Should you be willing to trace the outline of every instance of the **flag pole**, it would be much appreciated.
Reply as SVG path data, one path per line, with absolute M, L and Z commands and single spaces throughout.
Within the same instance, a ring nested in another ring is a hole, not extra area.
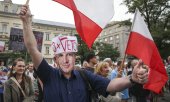
M 26 3 L 26 5 L 28 5 L 30 0 L 27 0 Z
M 124 63 L 125 62 L 125 58 L 126 58 L 126 53 L 125 54 L 122 62 L 121 62 L 121 66 L 118 68 L 118 76 L 117 77 L 121 77 L 122 76 L 122 71 L 123 71 Z M 138 11 L 137 7 L 135 11 L 135 15 L 133 19 L 133 22 L 135 21 L 136 15 Z M 131 30 L 132 31 L 134 25 L 134 23 L 132 23 Z M 128 49 L 126 48 L 126 49 Z M 127 47 L 127 46 L 126 46 Z M 126 51 L 125 51 L 126 52 Z
M 138 10 L 139 12 L 138 8 L 136 8 L 135 13 L 133 20 L 133 22 L 131 28 L 131 32 L 133 28 L 134 26 L 134 24 L 136 17 Z
M 126 54 L 125 54 L 120 66 L 118 69 L 118 73 L 117 77 L 119 78 L 123 76 L 122 75 L 124 64 L 126 56 Z
M 117 77 L 121 77 L 122 76 L 122 71 L 123 71 L 124 63 L 125 62 L 125 58 L 126 58 L 126 51 L 125 51 L 125 55 L 124 55 L 123 61 L 121 62 L 121 66 L 119 67 L 119 69 L 118 69 L 118 76 Z M 135 15 L 133 20 L 133 22 L 135 21 L 136 15 L 138 11 L 137 7 L 135 11 Z M 134 23 L 132 23 L 131 30 L 132 31 L 134 25 Z M 126 46 L 126 49 L 127 49 L 127 46 Z M 127 44 L 128 45 L 128 44 Z

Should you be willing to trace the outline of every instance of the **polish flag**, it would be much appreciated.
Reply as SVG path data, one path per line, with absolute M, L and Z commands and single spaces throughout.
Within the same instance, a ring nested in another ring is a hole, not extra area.
M 0 41 L 0 52 L 3 52 L 4 51 L 5 43 L 6 42 Z
M 53 0 L 67 7 L 73 11 L 75 24 L 76 25 L 76 29 L 83 41 L 87 44 L 89 48 L 91 48 L 95 40 L 102 30 L 112 18 L 114 13 L 113 10 L 114 12 L 113 4 L 113 0 Z
M 164 86 L 168 79 L 168 77 L 163 63 L 157 48 L 150 33 L 146 24 L 141 16 L 140 12 L 137 9 L 136 12 L 133 24 L 131 33 L 130 34 L 128 43 L 126 51 L 126 54 L 129 54 L 138 57 L 138 58 L 143 60 L 144 63 L 150 67 L 149 75 L 149 79 L 147 83 L 144 86 L 145 89 L 148 89 L 155 92 L 156 93 L 160 93 L 163 86 Z

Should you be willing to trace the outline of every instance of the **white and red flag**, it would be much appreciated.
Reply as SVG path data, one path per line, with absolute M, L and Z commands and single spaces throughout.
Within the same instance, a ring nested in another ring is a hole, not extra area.
M 5 42 L 1 41 L 0 42 L 0 52 L 3 52 L 5 47 Z
M 165 84 L 166 83 L 168 78 L 167 75 L 166 70 L 162 61 L 161 57 L 155 44 L 147 26 L 140 14 L 139 10 L 136 10 L 136 12 L 133 23 L 132 28 L 132 30 L 130 34 L 128 43 L 127 48 L 125 53 L 128 54 L 133 55 L 139 58 L 140 59 L 142 59 L 144 63 L 150 67 L 149 75 L 149 79 L 147 83 L 144 86 L 145 89 L 148 89 L 153 91 L 157 93 L 160 93 L 162 88 Z
M 112 18 L 114 13 L 113 2 L 113 0 L 52 0 L 58 2 L 72 10 L 74 15 L 74 19 L 76 27 L 76 29 L 83 41 L 87 44 L 89 48 L 91 48 L 95 40 L 102 30 Z

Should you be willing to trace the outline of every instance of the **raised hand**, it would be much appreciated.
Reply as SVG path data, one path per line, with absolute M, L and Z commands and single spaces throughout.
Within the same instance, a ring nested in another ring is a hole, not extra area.
M 148 66 L 144 65 L 142 61 L 140 59 L 139 61 L 135 67 L 134 68 L 132 74 L 132 80 L 136 82 L 141 84 L 145 84 L 148 80 L 148 68 L 149 70 Z
M 32 21 L 32 17 L 29 7 L 28 3 L 29 5 L 29 0 L 27 0 L 25 5 L 22 6 L 20 11 L 19 15 L 22 21 L 29 22 L 27 21 L 31 22 Z

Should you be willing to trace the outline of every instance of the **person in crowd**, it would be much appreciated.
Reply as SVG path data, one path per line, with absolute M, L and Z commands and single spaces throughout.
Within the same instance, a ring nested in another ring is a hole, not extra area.
M 95 71 L 95 73 L 98 75 L 100 75 L 106 78 L 108 77 L 109 73 L 109 67 L 110 67 L 108 62 L 101 62 L 96 66 Z M 120 98 L 115 96 L 116 95 L 108 95 L 107 97 L 103 97 L 101 94 L 99 97 L 101 102 L 120 102 Z
M 0 67 L 4 66 L 4 61 L 0 59 Z
M 27 66 L 27 70 L 26 74 L 32 79 L 33 82 L 35 79 L 33 75 L 34 73 L 34 71 L 33 67 L 34 67 L 32 62 L 29 62 Z
M 45 102 L 90 102 L 91 98 L 90 99 L 90 94 L 85 83 L 78 70 L 74 70 L 75 61 L 76 59 L 77 45 L 78 45 L 76 37 L 72 36 L 56 36 L 52 41 L 52 47 L 55 54 L 56 60 L 56 62 L 58 66 L 58 68 L 52 68 L 46 61 L 43 57 L 42 55 L 37 48 L 37 43 L 34 34 L 33 35 L 31 24 L 32 26 L 32 18 L 29 7 L 28 5 L 23 5 L 21 8 L 20 15 L 23 25 L 23 32 L 24 42 L 28 52 L 30 55 L 32 59 L 37 74 L 43 83 L 44 99 Z M 119 91 L 132 86 L 132 83 L 136 82 L 142 84 L 146 83 L 148 78 L 148 74 L 145 69 L 143 69 L 141 65 L 142 61 L 140 61 L 135 67 L 133 72 L 131 76 L 129 76 L 121 78 L 117 78 L 113 80 L 110 81 L 110 80 L 94 74 L 92 72 L 84 70 L 84 72 L 89 80 L 91 85 L 95 91 L 101 95 L 106 96 L 111 92 L 114 92 Z
M 113 63 L 111 58 L 106 58 L 102 61 L 110 63 L 109 64 L 109 66 L 112 70 L 113 68 Z
M 83 68 L 88 68 L 89 66 L 87 61 L 83 61 L 82 69 Z
M 168 64 L 166 70 L 168 76 L 168 80 L 167 84 L 169 92 L 170 92 L 170 56 L 168 56 L 167 61 Z
M 0 102 L 3 102 L 3 94 L 4 88 L 4 84 L 8 78 L 7 74 L 8 72 L 9 71 L 5 68 L 6 69 L 1 70 L 0 75 Z
M 25 74 L 25 63 L 23 59 L 19 58 L 17 59 L 13 62 L 11 70 L 10 69 L 9 79 L 5 82 L 4 87 L 4 102 L 33 102 L 34 98 L 33 86 L 32 83 L 31 78 Z
M 150 92 L 149 90 L 143 88 L 143 85 L 136 83 L 133 87 L 129 88 L 129 90 L 132 95 L 133 98 L 133 95 L 136 101 L 137 102 L 147 102 L 147 97 L 149 96 Z M 132 69 L 133 70 L 136 65 L 139 61 L 138 59 L 134 59 L 131 61 L 131 65 Z
M 84 69 L 90 71 L 94 73 L 95 69 L 95 65 L 96 65 L 98 61 L 95 54 L 96 53 L 90 52 L 86 54 L 86 59 L 85 59 L 88 63 L 88 67 L 87 67 Z
M 76 65 L 74 66 L 75 70 L 80 70 L 82 68 L 78 65 Z
M 51 65 L 55 68 L 59 67 L 58 66 L 56 62 L 56 57 L 53 57 L 53 65 Z
M 168 56 L 167 61 L 168 65 L 170 65 L 170 56 Z
M 112 58 L 105 58 L 103 61 L 108 63 L 109 65 L 109 73 L 107 77 L 110 79 L 111 79 L 111 73 L 114 68 L 113 63 L 111 59 Z
M 118 77 L 118 78 L 122 78 L 127 76 L 127 73 L 125 69 L 124 62 L 122 66 L 121 67 L 122 61 L 118 61 L 117 66 L 118 67 L 114 69 L 111 73 L 111 79 L 114 79 Z M 129 96 L 129 91 L 127 87 L 126 89 L 125 89 L 119 93 L 119 97 L 121 98 L 121 102 L 128 102 Z
M 35 96 L 34 101 L 37 102 L 43 102 L 43 86 L 42 82 L 38 77 L 36 73 L 33 74 L 35 80 L 34 81 L 34 92 Z
M 7 69 L 3 60 L 0 60 L 0 71 L 5 70 L 3 69 Z
M 127 75 L 131 75 L 132 71 L 131 63 L 131 59 L 130 62 L 129 60 L 126 66 L 127 71 Z
M 29 62 L 27 66 L 27 72 L 26 72 L 28 76 L 32 79 L 33 84 L 34 88 L 33 86 L 35 98 L 34 99 L 35 102 L 42 102 L 43 98 L 43 91 L 41 90 L 43 90 L 42 86 L 43 86 L 41 81 L 36 74 L 34 70 L 34 66 L 32 62 Z
M 95 73 L 102 76 L 107 78 L 107 77 L 109 73 L 109 63 L 105 62 L 101 62 L 98 64 L 97 65 L 95 69 Z

